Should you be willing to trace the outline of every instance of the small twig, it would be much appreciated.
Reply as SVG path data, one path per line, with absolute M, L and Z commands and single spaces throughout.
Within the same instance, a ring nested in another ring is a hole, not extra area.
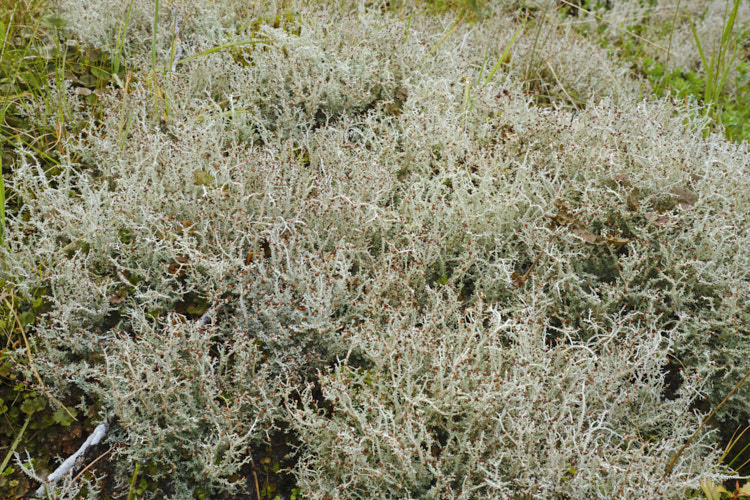
M 89 234 L 85 234 L 81 236 L 72 241 L 63 247 L 57 252 L 59 253 L 63 253 L 70 249 L 71 248 L 77 243 L 84 239 Z
M 112 449 L 110 448 L 94 460 L 77 474 L 73 480 L 73 482 L 74 482 L 80 479 L 83 474 L 94 466 L 99 460 L 103 458 L 110 453 L 111 453 Z
M 555 233 L 549 238 L 544 247 L 537 256 L 535 260 L 523 275 L 521 275 L 516 272 L 511 274 L 511 278 L 513 282 L 516 286 L 520 288 L 524 286 L 531 273 L 540 260 L 540 259 L 546 250 L 549 244 L 559 233 Z
M 92 433 L 75 453 L 69 457 L 53 472 L 47 476 L 44 483 L 36 490 L 35 495 L 39 498 L 47 492 L 48 487 L 54 485 L 54 483 L 73 468 L 78 460 L 92 447 L 99 443 L 106 434 L 109 424 L 106 418 L 102 423 L 97 426 Z
M 256 469 L 255 463 L 251 452 L 250 457 L 252 465 L 252 472 L 254 480 L 256 491 L 257 497 L 259 500 L 261 499 L 261 495 L 257 474 L 255 469 Z

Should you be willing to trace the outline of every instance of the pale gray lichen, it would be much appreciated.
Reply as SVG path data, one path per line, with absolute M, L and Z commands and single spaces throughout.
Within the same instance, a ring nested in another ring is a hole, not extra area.
M 477 25 L 462 24 L 440 44 L 452 20 L 423 15 L 404 21 L 370 7 L 251 2 L 246 10 L 206 0 L 181 26 L 191 52 L 252 36 L 264 40 L 240 55 L 227 49 L 186 62 L 154 81 L 145 69 L 126 92 L 112 87 L 102 116 L 83 137 L 66 144 L 58 175 L 46 175 L 31 151 L 5 183 L 22 207 L 7 220 L 6 278 L 23 290 L 48 289 L 51 309 L 35 327 L 36 367 L 60 398 L 79 390 L 117 417 L 111 436 L 121 467 L 117 480 L 126 485 L 133 463 L 150 463 L 177 498 L 199 487 L 215 492 L 254 489 L 244 479 L 254 451 L 280 429 L 294 433 L 299 461 L 293 471 L 307 498 L 496 498 L 528 495 L 538 498 L 680 497 L 713 473 L 718 454 L 715 433 L 703 433 L 686 448 L 671 475 L 663 476 L 668 463 L 700 424 L 699 398 L 716 406 L 747 369 L 750 180 L 748 147 L 703 134 L 704 120 L 689 104 L 639 100 L 637 85 L 626 83 L 611 97 L 601 82 L 585 90 L 596 75 L 584 41 L 555 59 L 557 106 L 540 106 L 522 92 L 515 59 L 484 86 L 476 83 L 490 33 L 501 33 L 506 44 L 517 27 L 501 12 Z M 73 34 L 90 43 L 108 43 L 128 2 L 70 2 L 60 2 Z M 133 64 L 144 64 L 153 3 L 136 1 L 123 48 Z M 750 413 L 745 387 L 718 415 L 726 425 L 735 425 Z M 159 62 L 167 69 L 170 10 L 164 5 L 158 40 Z M 252 26 L 253 21 L 293 12 L 288 24 Z M 574 114 L 561 87 L 587 104 Z M 574 34 L 557 28 L 549 33 L 561 47 Z M 210 325 L 196 322 L 210 305 L 217 308 Z M 501 42 L 489 51 L 495 59 L 505 49 Z

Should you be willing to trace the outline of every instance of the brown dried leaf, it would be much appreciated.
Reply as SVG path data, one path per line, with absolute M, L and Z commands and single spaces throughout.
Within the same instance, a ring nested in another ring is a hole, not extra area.
M 618 248 L 630 242 L 631 240 L 627 238 L 623 238 L 610 236 L 606 236 L 607 244 L 609 244 L 618 247 Z
M 408 91 L 406 88 L 402 87 L 397 87 L 394 92 L 394 94 L 395 98 L 401 101 L 405 101 L 408 97 Z
M 630 192 L 627 199 L 628 207 L 630 210 L 635 212 L 640 210 L 641 206 L 640 202 L 643 197 L 642 191 L 638 188 L 633 188 Z
M 686 209 L 696 204 L 697 199 L 697 195 L 692 191 L 686 188 L 677 186 L 671 190 L 671 194 L 673 195 L 678 206 L 683 209 Z
M 570 213 L 570 208 L 563 202 L 559 200 L 554 203 L 559 210 L 556 215 L 547 217 L 552 218 L 555 223 L 561 226 L 566 226 L 573 234 L 587 243 L 598 246 L 611 245 L 618 247 L 630 242 L 630 239 L 610 236 L 598 236 L 586 231 L 586 225 Z
M 186 257 L 182 256 L 178 256 L 175 262 L 171 263 L 168 268 L 168 273 L 176 277 L 183 277 L 186 273 L 185 268 L 185 264 L 190 260 Z
M 612 177 L 612 181 L 624 187 L 628 187 L 632 186 L 632 183 L 629 177 L 630 176 L 621 175 L 616 176 Z
M 553 216 L 549 216 L 558 226 L 568 226 L 572 229 L 581 231 L 585 230 L 585 226 L 572 214 L 569 206 L 564 202 L 560 200 L 556 200 L 554 204 L 558 209 L 558 213 Z
M 590 233 L 577 231 L 572 231 L 580 238 L 587 243 L 598 246 L 604 244 L 599 237 Z

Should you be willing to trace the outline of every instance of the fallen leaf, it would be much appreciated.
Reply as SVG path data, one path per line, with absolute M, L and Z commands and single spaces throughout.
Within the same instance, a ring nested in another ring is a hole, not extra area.
M 678 206 L 683 209 L 686 209 L 696 204 L 697 199 L 697 195 L 689 189 L 682 187 L 677 186 L 672 189 L 671 192 Z
M 747 482 L 740 488 L 738 484 L 734 494 L 738 497 L 750 497 L 750 482 Z
M 205 170 L 198 170 L 194 172 L 194 184 L 207 186 L 213 184 L 214 180 L 213 176 Z
M 706 496 L 707 500 L 719 500 L 721 497 L 722 493 L 730 494 L 723 486 L 718 486 L 710 480 L 706 480 L 701 483 L 701 488 Z
M 104 82 L 108 82 L 111 76 L 111 74 L 107 72 L 106 71 L 96 67 L 91 67 L 90 70 L 91 74 L 97 78 L 99 80 Z
M 519 288 L 523 287 L 525 284 L 526 280 L 523 276 L 516 272 L 511 273 L 511 279 L 514 285 Z
M 553 216 L 547 216 L 560 226 L 564 226 L 568 228 L 570 232 L 587 243 L 596 246 L 612 245 L 618 248 L 630 242 L 630 239 L 606 235 L 604 236 L 599 236 L 586 231 L 586 225 L 578 219 L 571 213 L 570 209 L 564 202 L 557 200 L 554 205 L 558 208 L 558 213 Z

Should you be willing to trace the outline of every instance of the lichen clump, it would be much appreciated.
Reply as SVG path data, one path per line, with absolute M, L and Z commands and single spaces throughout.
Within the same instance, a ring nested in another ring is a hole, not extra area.
M 598 49 L 578 38 L 545 87 L 580 89 L 581 109 L 537 100 L 523 91 L 515 55 L 485 80 L 522 20 L 506 6 L 459 24 L 447 38 L 450 17 L 424 13 L 405 21 L 383 6 L 298 2 L 163 4 L 153 37 L 154 2 L 127 2 L 61 2 L 60 16 L 70 21 L 62 36 L 104 46 L 123 31 L 122 64 L 140 69 L 102 94 L 102 114 L 81 134 L 63 145 L 58 169 L 46 172 L 32 150 L 15 165 L 6 185 L 19 207 L 8 215 L 4 275 L 20 292 L 47 289 L 48 312 L 34 325 L 35 366 L 58 400 L 78 396 L 83 412 L 94 401 L 114 424 L 107 439 L 113 449 L 113 485 L 126 492 L 136 463 L 144 464 L 156 485 L 151 494 L 180 498 L 252 491 L 268 443 L 286 442 L 289 472 L 304 498 L 563 498 L 681 498 L 704 479 L 717 479 L 717 435 L 707 427 L 683 451 L 667 476 L 667 464 L 747 369 L 750 315 L 748 298 L 750 182 L 748 148 L 705 133 L 702 114 L 688 103 L 642 99 L 637 83 L 622 76 L 617 87 L 594 81 L 600 71 L 581 71 Z M 719 411 L 718 422 L 734 426 L 750 415 L 747 387 Z M 54 89 L 74 113 L 79 96 L 71 87 Z M 579 35 L 559 28 L 556 43 Z M 534 50 L 527 39 L 517 50 Z

